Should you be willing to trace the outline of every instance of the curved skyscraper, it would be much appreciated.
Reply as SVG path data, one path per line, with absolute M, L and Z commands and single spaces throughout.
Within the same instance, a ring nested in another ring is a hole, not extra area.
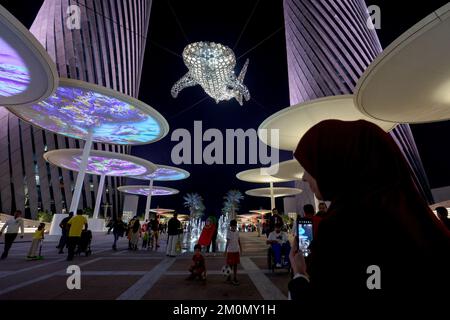
M 63 0 L 45 0 L 30 30 L 46 49 L 56 64 L 60 76 L 82 80 L 108 87 L 134 97 L 138 95 L 143 59 L 150 16 L 152 0 L 85 0 L 81 1 Z M 83 148 L 83 141 L 65 137 L 32 127 L 8 112 L 5 108 L 0 108 L 0 146 L 4 151 L 0 157 L 0 169 L 3 175 L 0 179 L 0 211 L 9 212 L 15 209 L 24 210 L 29 215 L 35 216 L 38 210 L 60 213 L 65 208 L 69 208 L 77 174 L 46 164 L 42 156 L 45 151 L 61 148 Z M 102 202 L 110 205 L 114 215 L 121 206 L 121 199 L 116 187 L 122 183 L 120 178 L 107 177 Z M 80 208 L 94 208 L 99 176 L 89 176 L 84 183 Z M 94 149 L 105 150 L 129 154 L 129 147 L 94 143 Z
M 285 29 L 289 79 L 290 103 L 293 105 L 321 97 L 353 93 L 357 81 L 368 66 L 382 50 L 381 46 L 374 28 L 370 28 L 370 19 L 365 2 L 361 0 L 284 0 Z M 408 125 L 398 125 L 391 134 L 403 152 L 415 174 L 416 183 L 423 195 L 428 201 L 433 202 L 427 178 L 410 129 Z M 300 201 L 312 202 L 310 197 Z M 304 182 L 299 182 L 301 188 Z M 302 197 L 308 197 L 306 192 Z

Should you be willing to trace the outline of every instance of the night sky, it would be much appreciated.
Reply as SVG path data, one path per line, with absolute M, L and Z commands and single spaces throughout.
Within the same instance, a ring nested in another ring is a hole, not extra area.
M 132 148 L 132 154 L 159 164 L 172 165 L 170 154 L 175 143 L 170 140 L 171 132 L 177 128 L 185 128 L 192 132 L 195 119 L 203 121 L 203 129 L 216 128 L 223 132 L 227 129 L 256 129 L 263 120 L 275 112 L 289 106 L 289 95 L 282 1 L 278 0 L 169 0 L 154 0 L 152 8 L 139 98 L 156 109 L 168 120 L 171 130 L 164 139 L 153 144 Z M 247 57 L 250 62 L 244 82 L 250 90 L 251 100 L 240 106 L 234 99 L 217 104 L 203 92 L 200 86 L 183 89 L 176 100 L 171 97 L 170 90 L 173 84 L 187 72 L 181 57 L 182 49 L 188 44 L 197 41 L 210 41 L 222 43 L 233 49 L 238 60 L 235 73 L 239 73 Z M 189 179 L 176 182 L 158 182 L 154 184 L 180 189 L 180 195 L 152 199 L 152 207 L 159 206 L 184 211 L 182 196 L 188 192 L 197 192 L 204 197 L 207 214 L 220 212 L 224 194 L 231 189 L 245 190 L 266 186 L 238 181 L 234 175 L 243 170 L 259 167 L 258 165 L 181 165 L 192 174 Z M 450 185 L 450 172 L 447 159 L 450 155 L 450 121 L 437 123 L 411 126 L 432 188 Z M 448 1 L 422 1 L 418 4 L 401 4 L 397 1 L 381 1 L 371 0 L 365 2 L 369 5 L 376 4 L 381 8 L 381 29 L 377 31 L 383 48 L 421 19 Z M 2 4 L 26 26 L 30 26 L 43 1 L 1 0 Z M 247 197 L 243 200 L 241 212 L 262 207 L 269 208 L 270 199 Z M 280 161 L 292 158 L 290 152 L 281 152 Z M 139 202 L 142 212 L 145 205 L 143 197 Z M 142 184 L 146 182 L 129 180 L 131 184 Z M 282 206 L 282 199 L 276 205 Z

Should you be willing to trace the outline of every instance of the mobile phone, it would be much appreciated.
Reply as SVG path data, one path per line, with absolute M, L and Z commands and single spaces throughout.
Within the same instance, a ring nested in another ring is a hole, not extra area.
M 311 219 L 307 218 L 300 218 L 300 216 L 297 220 L 297 229 L 298 245 L 298 249 L 302 251 L 304 255 L 304 256 L 308 256 L 309 252 L 309 248 L 308 250 L 310 244 L 313 239 L 313 224 Z

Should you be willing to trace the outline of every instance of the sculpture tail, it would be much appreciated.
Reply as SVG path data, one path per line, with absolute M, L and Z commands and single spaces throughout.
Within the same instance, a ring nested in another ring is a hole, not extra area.
M 238 83 L 241 87 L 242 88 L 236 96 L 235 98 L 242 107 L 243 103 L 243 96 L 247 102 L 250 98 L 250 95 L 248 91 L 248 90 L 243 83 L 244 78 L 246 74 L 247 68 L 249 63 L 249 59 L 247 59 L 238 77 L 237 76 L 237 81 Z

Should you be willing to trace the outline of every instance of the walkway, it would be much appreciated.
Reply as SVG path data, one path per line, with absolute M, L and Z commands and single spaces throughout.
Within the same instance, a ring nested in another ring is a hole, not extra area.
M 224 261 L 223 253 L 206 257 L 208 276 L 207 282 L 184 280 L 188 275 L 187 269 L 190 263 L 191 254 L 184 254 L 176 258 L 165 257 L 165 237 L 161 242 L 161 248 L 157 251 L 141 250 L 134 252 L 126 251 L 127 244 L 126 240 L 120 240 L 119 251 L 111 251 L 112 235 L 95 234 L 92 247 L 93 255 L 89 257 L 79 257 L 70 263 L 65 261 L 66 255 L 58 255 L 55 242 L 45 242 L 43 250 L 44 260 L 38 261 L 26 261 L 24 257 L 29 249 L 30 242 L 18 243 L 14 244 L 9 257 L 5 260 L 0 260 L 0 300 L 13 299 L 119 299 L 178 299 L 182 300 L 199 299 L 216 299 L 220 300 L 233 299 L 286 299 L 289 276 L 286 270 L 278 270 L 274 273 L 267 270 L 265 237 L 258 238 L 255 233 L 241 233 L 241 240 L 243 247 L 243 253 L 238 271 L 239 287 L 226 283 L 221 271 Z M 81 270 L 81 290 L 69 290 L 66 285 L 67 278 L 66 269 L 69 264 L 77 264 Z M 2 251 L 4 245 L 0 245 Z

